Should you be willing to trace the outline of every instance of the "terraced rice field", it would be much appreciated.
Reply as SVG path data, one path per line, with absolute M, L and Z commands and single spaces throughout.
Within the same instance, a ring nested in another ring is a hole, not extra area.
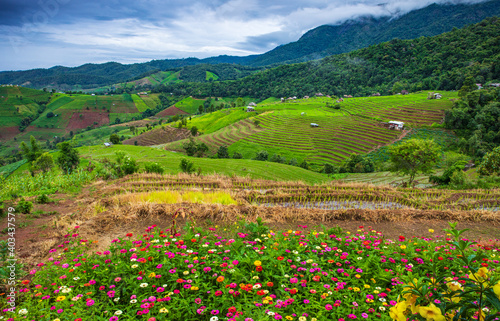
M 326 184 L 312 186 L 298 182 L 279 182 L 235 177 L 228 179 L 213 177 L 197 178 L 176 176 L 165 176 L 149 174 L 136 174 L 123 179 L 118 183 L 121 189 L 111 188 L 108 193 L 114 193 L 123 191 L 134 192 L 145 192 L 161 190 L 181 190 L 200 189 L 213 191 L 220 190 L 230 191 L 233 198 L 243 205 L 269 206 L 299 209 L 303 208 L 329 210 L 356 209 L 368 209 L 395 210 L 402 209 L 452 211 L 466 211 L 483 210 L 495 212 L 500 211 L 500 195 L 498 190 L 470 190 L 466 192 L 461 191 L 428 189 L 397 188 L 356 183 L 333 182 Z
M 401 131 L 390 130 L 382 125 L 382 121 L 386 122 L 391 120 L 402 121 L 408 126 L 416 127 L 441 122 L 444 115 L 444 110 L 452 106 L 452 99 L 456 97 L 456 93 L 443 93 L 443 100 L 427 100 L 427 93 L 382 97 L 350 98 L 340 103 L 340 111 L 327 106 L 334 104 L 335 100 L 324 98 L 318 98 L 300 99 L 284 103 L 278 102 L 257 105 L 256 112 L 264 112 L 255 118 L 263 129 L 244 138 L 230 147 L 230 151 L 242 150 L 245 157 L 253 157 L 259 150 L 267 150 L 270 155 L 275 153 L 306 160 L 313 163 L 338 163 L 353 153 L 366 153 L 391 143 L 401 136 Z M 320 127 L 311 127 L 310 123 L 316 123 Z
M 398 95 L 394 96 L 371 97 L 361 98 L 349 98 L 341 103 L 342 110 L 351 115 L 359 115 L 381 121 L 388 121 L 393 120 L 402 121 L 410 125 L 429 125 L 433 123 L 440 123 L 444 115 L 444 110 L 450 108 L 452 104 L 450 100 L 458 97 L 456 92 L 446 92 L 442 99 L 436 100 L 428 100 L 426 93 L 412 94 L 405 96 Z
M 311 162 L 339 162 L 353 153 L 364 153 L 372 149 L 396 139 L 400 133 L 378 126 L 376 122 L 365 120 L 361 120 L 350 116 L 338 117 L 279 116 L 279 114 L 271 113 L 257 118 L 264 130 L 244 138 L 243 141 L 258 144 L 268 148 L 278 147 L 291 150 Z M 316 122 L 321 127 L 314 128 L 309 125 Z
M 221 145 L 229 146 L 233 144 L 246 137 L 259 132 L 263 130 L 263 129 L 255 125 L 252 121 L 248 120 L 242 120 L 213 133 L 197 137 L 195 141 L 205 143 L 209 148 L 211 152 L 215 152 Z M 186 140 L 179 141 L 168 144 L 164 146 L 165 149 L 183 152 L 182 143 L 187 142 L 187 138 Z

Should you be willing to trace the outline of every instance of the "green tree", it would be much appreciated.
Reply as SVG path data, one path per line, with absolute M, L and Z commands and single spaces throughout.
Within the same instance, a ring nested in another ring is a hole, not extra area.
M 440 157 L 440 147 L 432 140 L 411 139 L 400 144 L 391 146 L 389 149 L 390 159 L 393 164 L 393 171 L 409 176 L 408 184 L 411 186 L 413 183 L 416 175 L 420 172 L 426 174 L 431 173 L 434 165 L 436 164 Z
M 190 137 L 188 143 L 183 143 L 182 146 L 188 156 L 193 156 L 197 151 L 197 145 L 194 140 L 193 137 Z
M 136 128 L 135 126 L 130 126 L 129 129 L 132 133 L 133 134 L 135 134 Z
M 203 157 L 205 153 L 209 150 L 208 146 L 203 142 L 201 142 L 197 144 L 196 149 L 197 147 L 196 153 L 198 157 Z
M 38 142 L 35 138 L 34 136 L 30 136 L 30 146 L 28 146 L 25 142 L 21 142 L 20 147 L 22 156 L 27 160 L 27 162 L 31 163 L 41 156 L 43 152 Z
M 399 93 L 404 89 L 404 85 L 400 82 L 395 82 L 392 87 L 392 92 L 395 93 Z
M 191 131 L 191 135 L 194 136 L 196 136 L 198 132 L 198 128 L 195 126 L 194 126 L 189 130 Z
M 489 153 L 486 154 L 483 158 L 483 159 L 478 168 L 479 173 L 482 175 L 488 176 L 494 174 L 500 175 L 500 147 L 496 147 L 494 150 Z
M 225 145 L 221 145 L 218 150 L 217 153 L 217 158 L 229 158 L 228 147 Z
M 244 106 L 245 102 L 244 102 L 243 98 L 239 97 L 236 100 L 236 107 L 240 107 Z
M 243 158 L 242 154 L 238 152 L 234 152 L 232 158 L 235 159 L 241 159 Z
M 45 152 L 33 162 L 31 166 L 33 172 L 37 172 L 40 171 L 44 173 L 48 172 L 54 165 L 54 161 L 52 155 L 47 152 Z
M 474 78 L 471 76 L 470 76 L 465 79 L 465 80 L 462 87 L 460 88 L 459 93 L 459 97 L 464 97 L 469 93 L 477 89 L 477 86 L 475 85 Z
M 111 134 L 109 140 L 110 138 L 110 142 L 114 144 L 119 144 L 120 142 L 120 137 L 115 133 L 113 134 Z
M 57 148 L 61 151 L 56 161 L 61 170 L 66 174 L 70 174 L 72 171 L 78 167 L 80 159 L 78 151 L 73 148 L 69 142 L 62 142 L 57 145 Z

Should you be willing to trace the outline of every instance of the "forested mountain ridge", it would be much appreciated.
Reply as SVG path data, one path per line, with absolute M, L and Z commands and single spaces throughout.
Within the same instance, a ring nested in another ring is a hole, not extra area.
M 190 93 L 201 96 L 217 96 L 248 95 L 259 98 L 309 95 L 319 92 L 337 95 L 350 94 L 360 96 L 365 96 L 377 92 L 388 94 L 405 89 L 410 91 L 429 90 L 457 90 L 461 88 L 466 77 L 472 76 L 475 82 L 482 83 L 500 79 L 500 18 L 489 18 L 477 24 L 432 37 L 422 37 L 411 40 L 394 40 L 344 54 L 330 56 L 321 60 L 285 65 L 263 71 L 238 81 L 206 83 L 185 83 L 163 86 L 163 90 L 180 94 Z
M 298 41 L 280 46 L 264 54 L 243 57 L 221 56 L 202 59 L 193 58 L 156 60 L 128 65 L 112 62 L 101 64 L 86 64 L 73 68 L 58 66 L 47 69 L 36 69 L 24 71 L 12 71 L 0 72 L 0 84 L 16 84 L 36 88 L 53 87 L 70 91 L 75 86 L 87 89 L 124 82 L 133 79 L 139 79 L 159 71 L 172 70 L 180 70 L 184 67 L 205 64 L 236 64 L 256 67 L 313 60 L 335 54 L 344 53 L 396 38 L 407 39 L 436 35 L 450 30 L 454 27 L 459 28 L 467 24 L 478 22 L 486 17 L 500 15 L 500 0 L 494 0 L 475 4 L 441 5 L 433 4 L 425 8 L 413 11 L 396 19 L 367 17 L 353 21 L 349 21 L 337 26 L 321 26 L 306 33 Z M 251 70 L 238 66 L 223 68 L 217 75 L 219 81 L 235 79 L 248 75 Z M 186 76 L 180 78 L 186 81 L 195 81 L 208 82 L 209 78 L 202 78 L 203 72 L 210 71 L 207 67 L 202 71 L 199 67 L 192 69 L 188 68 L 184 70 Z M 245 71 L 241 74 L 238 70 Z
M 306 33 L 297 41 L 276 48 L 253 59 L 249 64 L 255 66 L 298 62 L 302 62 L 351 51 L 394 39 L 413 39 L 423 36 L 433 36 L 448 32 L 455 28 L 461 28 L 466 25 L 480 22 L 486 18 L 500 15 L 500 0 L 494 0 L 475 4 L 432 4 L 424 8 L 412 11 L 398 18 L 386 17 L 379 18 L 367 17 L 355 20 L 351 20 L 339 25 L 332 26 L 324 25 L 311 30 Z

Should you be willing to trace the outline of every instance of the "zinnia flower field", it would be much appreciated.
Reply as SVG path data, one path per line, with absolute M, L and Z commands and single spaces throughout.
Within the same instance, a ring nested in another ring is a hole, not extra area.
M 356 233 L 350 233 L 338 228 L 312 228 L 299 224 L 296 230 L 273 231 L 259 221 L 250 225 L 234 224 L 224 230 L 220 227 L 204 228 L 191 226 L 183 232 L 151 226 L 141 235 L 124 232 L 123 237 L 114 239 L 108 250 L 100 252 L 91 251 L 92 241 L 79 238 L 78 227 L 68 233 L 63 243 L 50 251 L 52 256 L 30 272 L 30 278 L 23 281 L 16 312 L 5 312 L 5 320 L 84 320 L 146 320 L 150 321 L 169 320 L 238 320 L 242 321 L 263 320 L 422 320 L 500 320 L 499 249 L 494 245 L 480 245 L 463 238 L 454 225 L 442 235 L 436 235 L 432 230 L 425 236 L 389 239 L 368 227 L 360 226 Z

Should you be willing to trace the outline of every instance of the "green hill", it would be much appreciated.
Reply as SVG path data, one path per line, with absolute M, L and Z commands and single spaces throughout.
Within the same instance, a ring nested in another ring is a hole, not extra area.
M 43 112 L 47 103 L 49 102 L 51 95 L 50 93 L 44 91 L 40 91 L 18 86 L 0 86 L 0 127 L 18 127 L 29 122 L 37 117 L 39 113 Z
M 191 83 L 180 86 L 173 85 L 164 87 L 167 92 L 191 92 L 201 96 L 213 96 L 252 95 L 260 99 L 271 97 L 283 97 L 312 95 L 318 93 L 342 96 L 346 94 L 357 96 L 366 96 L 378 92 L 384 95 L 403 90 L 415 91 L 424 90 L 457 90 L 461 88 L 466 77 L 471 75 L 478 84 L 500 79 L 500 41 L 497 33 L 500 28 L 500 18 L 490 18 L 480 23 L 433 37 L 423 37 L 411 40 L 394 40 L 344 54 L 332 56 L 316 61 L 281 66 L 263 71 L 234 82 L 215 82 L 211 84 Z
M 345 22 L 334 26 L 326 25 L 315 28 L 304 34 L 298 41 L 280 46 L 268 52 L 258 56 L 249 63 L 253 66 L 257 66 L 307 61 L 321 58 L 332 55 L 344 53 L 395 39 L 413 39 L 423 36 L 433 36 L 448 32 L 455 28 L 461 28 L 467 25 L 479 22 L 488 17 L 500 16 L 500 1 L 495 0 L 472 4 L 432 4 L 424 8 L 412 11 L 398 18 L 388 17 L 377 18 L 369 17 Z
M 208 174 L 217 173 L 227 175 L 247 176 L 254 178 L 273 180 L 294 181 L 300 180 L 309 183 L 322 183 L 330 180 L 326 175 L 313 172 L 298 167 L 281 164 L 249 160 L 217 159 L 186 157 L 194 162 L 196 168 L 201 168 L 203 174 Z M 81 154 L 84 158 L 95 159 L 99 160 L 105 158 L 114 159 L 116 151 L 122 151 L 134 158 L 141 164 L 144 162 L 156 162 L 165 168 L 167 173 L 180 173 L 179 167 L 180 159 L 187 156 L 176 153 L 165 151 L 155 148 L 138 146 L 122 145 L 116 145 L 109 148 L 98 146 L 82 147 L 78 149 Z

